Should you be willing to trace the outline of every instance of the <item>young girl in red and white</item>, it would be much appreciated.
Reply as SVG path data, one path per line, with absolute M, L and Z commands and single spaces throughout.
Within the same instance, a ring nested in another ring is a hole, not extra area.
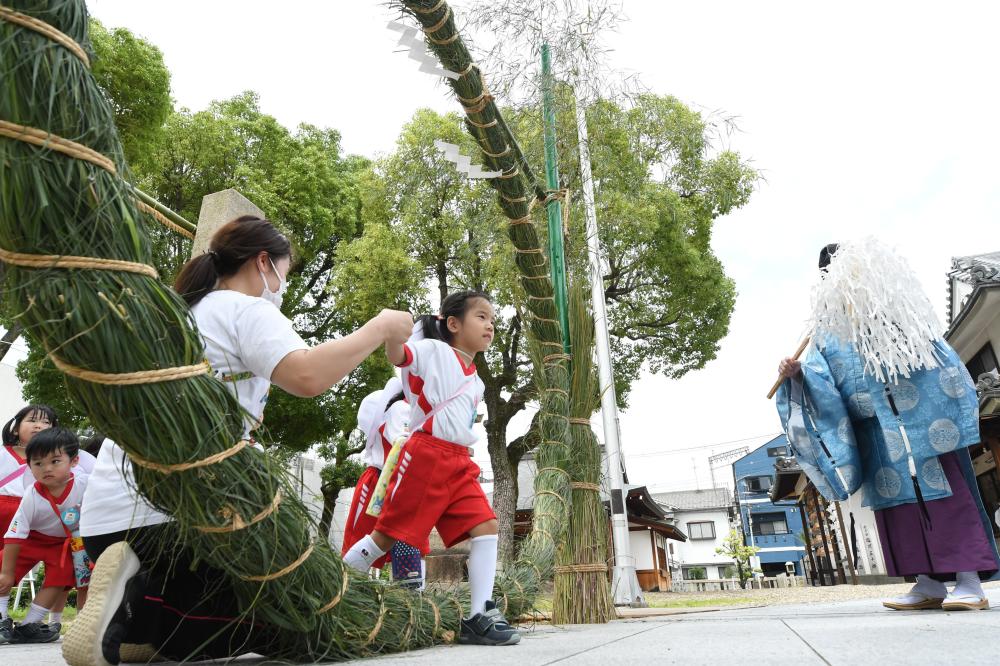
M 508 645 L 518 643 L 521 635 L 508 624 L 491 599 L 497 564 L 497 524 L 495 515 L 479 483 L 480 469 L 471 459 L 471 447 L 478 439 L 473 427 L 485 388 L 475 371 L 474 357 L 488 348 L 493 339 L 494 310 L 487 294 L 467 290 L 449 295 L 441 305 L 441 315 L 421 317 L 413 338 L 403 345 L 386 344 L 387 356 L 403 373 L 403 385 L 411 406 L 411 436 L 404 447 L 388 487 L 385 505 L 372 534 L 359 540 L 345 555 L 345 563 L 364 572 L 398 541 L 421 544 L 435 526 L 447 547 L 470 538 L 470 552 L 468 564 L 471 599 L 470 618 L 463 618 L 459 642 L 489 645 Z

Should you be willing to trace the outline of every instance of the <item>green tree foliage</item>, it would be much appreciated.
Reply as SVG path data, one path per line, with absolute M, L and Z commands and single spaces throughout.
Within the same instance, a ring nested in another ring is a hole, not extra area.
M 746 583 L 753 575 L 750 559 L 759 551 L 758 547 L 745 545 L 742 536 L 738 530 L 733 529 L 724 541 L 722 546 L 715 549 L 715 553 L 731 558 L 735 561 L 736 572 L 741 589 L 745 589 Z
M 95 55 L 92 71 L 97 83 L 106 94 L 114 110 L 116 125 L 120 135 L 128 162 L 134 166 L 145 161 L 148 143 L 155 138 L 172 110 L 172 101 L 170 95 L 170 74 L 165 65 L 161 51 L 154 45 L 124 28 L 106 29 L 98 20 L 90 19 L 90 37 Z

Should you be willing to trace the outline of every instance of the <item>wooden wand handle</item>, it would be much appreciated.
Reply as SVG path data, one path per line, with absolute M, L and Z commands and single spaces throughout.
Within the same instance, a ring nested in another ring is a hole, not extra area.
M 785 378 L 779 376 L 767 395 L 767 399 L 772 399 L 783 382 L 784 382 Z M 802 342 L 792 358 L 798 360 L 809 344 L 810 338 L 807 336 Z

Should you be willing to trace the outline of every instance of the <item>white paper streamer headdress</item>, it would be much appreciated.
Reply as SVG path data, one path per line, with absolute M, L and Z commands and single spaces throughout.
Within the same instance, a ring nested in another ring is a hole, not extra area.
M 812 319 L 813 339 L 820 347 L 827 337 L 854 344 L 865 362 L 865 370 L 882 382 L 895 382 L 898 376 L 909 377 L 914 370 L 938 367 L 940 363 L 932 343 L 940 338 L 943 329 L 931 303 L 921 288 L 917 276 L 903 258 L 877 239 L 870 237 L 860 240 L 841 243 L 812 295 Z

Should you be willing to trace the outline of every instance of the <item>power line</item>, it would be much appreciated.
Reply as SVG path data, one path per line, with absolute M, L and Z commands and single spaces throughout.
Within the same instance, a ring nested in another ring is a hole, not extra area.
M 740 439 L 724 441 L 666 451 L 628 454 L 624 454 L 627 460 L 638 458 L 646 457 L 665 456 L 697 450 L 716 447 L 759 439 L 775 437 L 783 433 L 779 432 L 749 437 Z

